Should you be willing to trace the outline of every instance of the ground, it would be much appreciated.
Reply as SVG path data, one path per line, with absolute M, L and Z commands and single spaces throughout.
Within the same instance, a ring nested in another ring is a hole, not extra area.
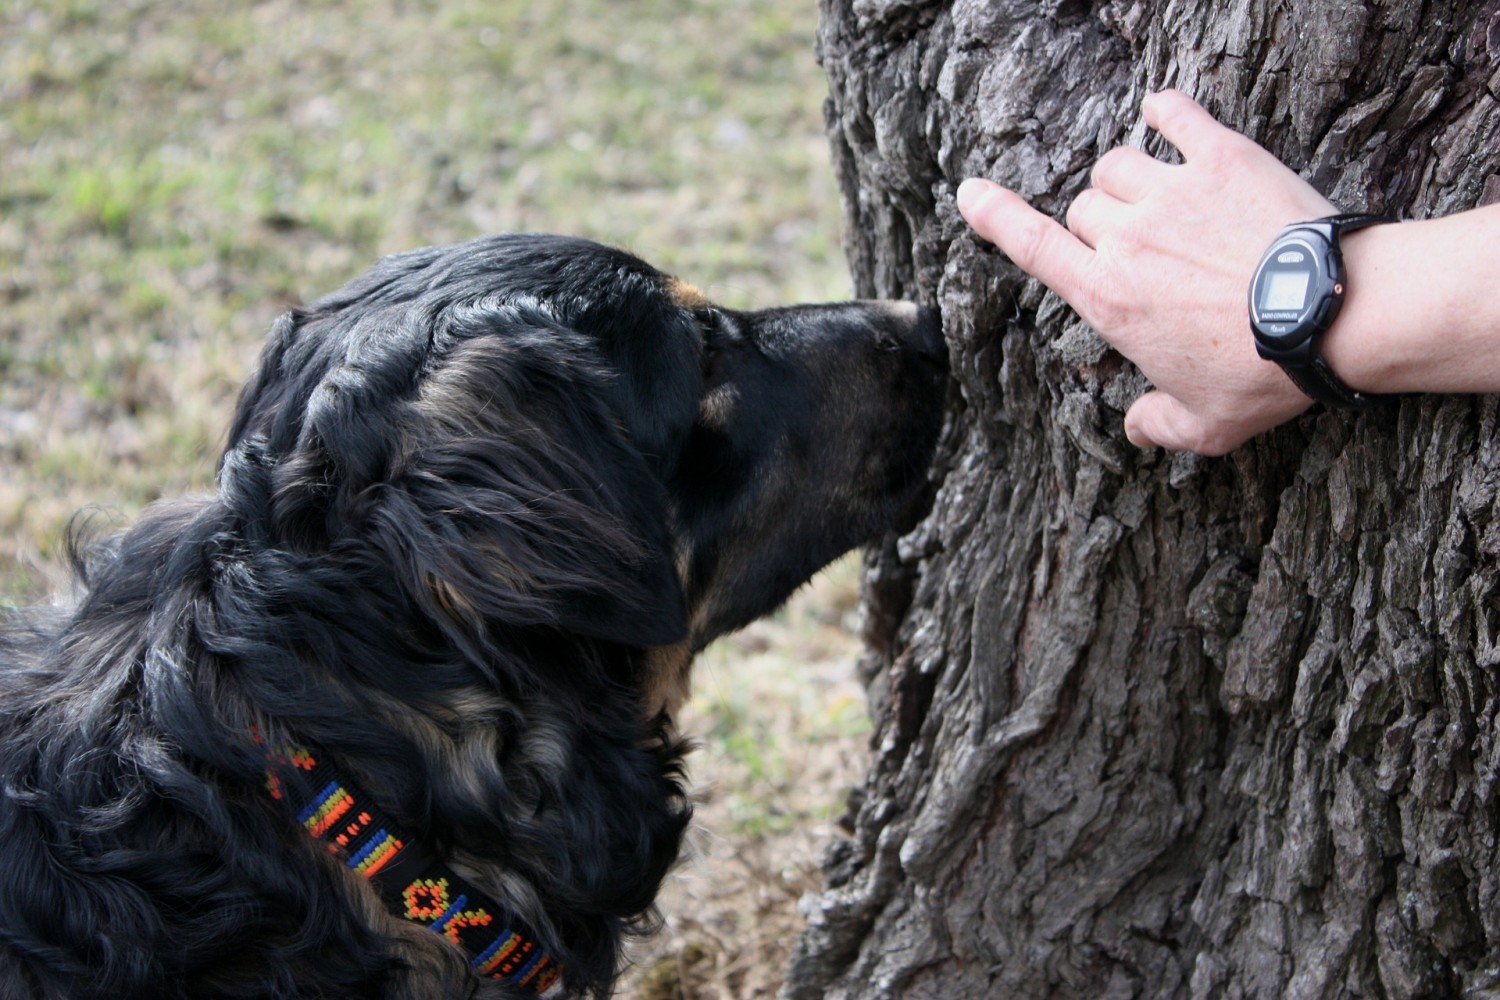
M 108 520 L 127 521 L 155 497 L 208 488 L 231 407 L 273 317 L 340 285 L 380 254 L 502 230 L 547 230 L 580 234 L 627 247 L 734 307 L 844 298 L 850 293 L 820 112 L 825 86 L 813 54 L 817 11 L 811 0 L 570 0 L 558 3 L 384 0 L 162 3 L 139 0 L 40 0 L 0 6 L 0 510 L 0 603 L 39 600 L 65 586 L 59 544 L 72 513 L 88 506 Z M 858 565 L 848 560 L 800 594 L 786 611 L 718 644 L 703 656 L 684 728 L 702 744 L 690 763 L 699 810 L 692 851 L 663 897 L 665 932 L 639 945 L 624 996 L 650 999 L 771 996 L 797 925 L 796 900 L 816 882 L 816 861 L 841 811 L 845 787 L 861 772 L 868 722 L 852 668 Z

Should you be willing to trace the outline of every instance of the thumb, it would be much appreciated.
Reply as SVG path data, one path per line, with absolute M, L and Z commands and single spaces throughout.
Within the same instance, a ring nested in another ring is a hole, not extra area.
M 1124 422 L 1126 434 L 1131 443 L 1141 448 L 1159 447 L 1175 451 L 1192 451 L 1206 455 L 1221 455 L 1240 442 L 1218 440 L 1209 427 L 1205 427 L 1201 419 L 1176 398 L 1157 389 L 1144 394 L 1135 401 L 1126 413 Z

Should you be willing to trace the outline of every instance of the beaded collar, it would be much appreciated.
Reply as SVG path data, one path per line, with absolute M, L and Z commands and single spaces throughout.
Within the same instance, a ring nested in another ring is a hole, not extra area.
M 561 979 L 561 969 L 532 937 L 501 922 L 504 910 L 402 834 L 372 799 L 307 748 L 299 747 L 274 754 L 267 772 L 267 788 L 273 798 L 285 803 L 309 834 L 356 872 L 370 880 L 391 912 L 404 919 L 427 926 L 464 950 L 476 975 L 508 983 L 539 996 Z M 306 773 L 306 781 L 295 782 L 311 793 L 298 802 L 276 773 L 279 768 L 294 768 Z

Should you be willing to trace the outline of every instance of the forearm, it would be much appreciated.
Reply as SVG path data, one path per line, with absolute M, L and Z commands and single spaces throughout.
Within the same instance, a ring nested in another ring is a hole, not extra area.
M 1343 242 L 1348 287 L 1342 311 L 1325 337 L 1322 348 L 1331 368 L 1352 387 L 1372 393 L 1423 392 L 1500 392 L 1500 204 L 1437 219 L 1373 227 L 1349 235 Z

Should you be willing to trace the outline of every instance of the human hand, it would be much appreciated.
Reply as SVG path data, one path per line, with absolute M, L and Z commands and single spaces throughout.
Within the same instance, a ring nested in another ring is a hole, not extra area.
M 1136 445 L 1219 455 L 1303 411 L 1312 403 L 1275 364 L 1258 358 L 1248 324 L 1248 286 L 1261 255 L 1283 225 L 1334 214 L 1334 206 L 1261 146 L 1216 122 L 1202 107 L 1174 89 L 1149 96 L 1143 104 L 1143 119 L 1183 153 L 1182 165 L 1167 164 L 1129 146 L 1111 149 L 1092 168 L 1092 185 L 1069 206 L 1065 227 L 1036 211 L 1013 192 L 987 180 L 967 179 L 957 192 L 960 211 L 973 228 L 1070 304 L 1109 344 L 1133 361 L 1155 386 L 1131 405 L 1124 420 L 1127 437 Z

